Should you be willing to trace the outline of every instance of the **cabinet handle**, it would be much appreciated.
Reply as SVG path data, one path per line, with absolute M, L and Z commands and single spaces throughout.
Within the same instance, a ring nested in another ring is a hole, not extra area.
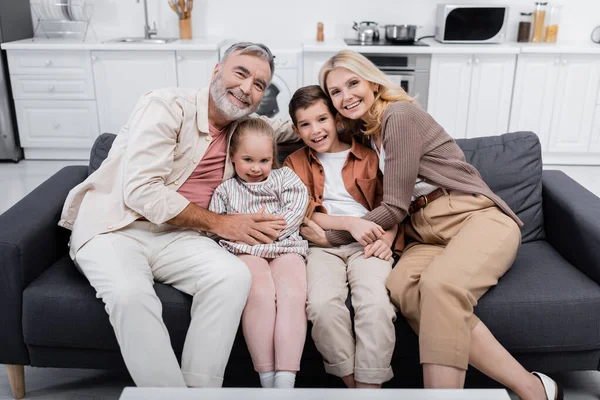
M 60 128 L 60 124 L 59 123 L 55 123 L 53 126 L 55 130 L 56 129 Z
M 559 65 L 560 61 L 558 58 L 556 60 L 555 58 L 554 65 Z
M 480 64 L 480 61 L 477 57 L 475 60 L 475 64 L 478 65 Z
M 95 61 L 99 58 L 97 56 L 93 56 L 91 57 L 92 61 Z
M 562 63 L 563 65 L 567 65 L 568 64 L 568 60 L 563 60 Z
M 51 66 L 53 64 L 51 60 L 47 60 L 45 63 L 46 66 Z
M 177 56 L 177 61 L 182 61 L 183 59 L 183 57 L 181 56 Z
M 53 92 L 55 91 L 55 87 L 56 86 L 53 85 L 49 86 L 48 90 L 49 92 Z

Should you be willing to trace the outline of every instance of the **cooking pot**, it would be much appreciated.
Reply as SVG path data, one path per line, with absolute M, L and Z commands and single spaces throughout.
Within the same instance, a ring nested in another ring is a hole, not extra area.
M 418 27 L 415 25 L 385 25 L 385 36 L 386 40 L 394 42 L 415 42 L 416 31 Z
M 379 26 L 376 22 L 370 21 L 363 21 L 359 23 L 354 22 L 353 29 L 357 31 L 357 39 L 362 42 L 370 42 L 379 40 Z

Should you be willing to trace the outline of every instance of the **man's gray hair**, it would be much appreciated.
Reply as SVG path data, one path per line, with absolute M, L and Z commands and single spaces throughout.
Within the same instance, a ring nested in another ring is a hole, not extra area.
M 240 42 L 232 44 L 224 53 L 221 62 L 225 62 L 231 53 L 238 51 L 238 54 L 248 54 L 256 56 L 263 59 L 269 63 L 272 79 L 274 72 L 274 57 L 271 52 L 269 48 L 265 45 L 261 43 L 245 42 Z

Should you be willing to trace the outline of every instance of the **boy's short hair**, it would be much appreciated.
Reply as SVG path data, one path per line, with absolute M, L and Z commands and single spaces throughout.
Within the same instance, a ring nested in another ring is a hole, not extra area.
M 306 109 L 320 101 L 324 102 L 330 112 L 332 117 L 336 117 L 337 111 L 328 95 L 324 92 L 320 86 L 316 85 L 310 85 L 298 89 L 293 95 L 289 104 L 289 114 L 295 126 L 297 126 L 296 112 L 300 109 Z

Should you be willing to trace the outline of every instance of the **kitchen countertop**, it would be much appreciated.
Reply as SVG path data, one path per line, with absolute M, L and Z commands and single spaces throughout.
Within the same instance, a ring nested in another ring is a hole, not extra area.
M 207 51 L 218 50 L 223 40 L 218 38 L 211 38 L 187 40 L 177 40 L 169 43 L 163 44 L 125 43 L 108 43 L 101 41 L 82 41 L 54 38 L 55 39 L 35 38 L 3 43 L 0 47 L 5 50 L 109 50 L 124 51 L 133 50 L 137 51 L 142 50 L 149 50 L 154 51 L 158 50 L 179 51 Z
M 556 44 L 543 43 L 539 44 L 510 42 L 499 44 L 443 44 L 429 38 L 422 40 L 430 46 L 348 46 L 343 39 L 332 39 L 324 42 L 308 41 L 301 42 L 293 41 L 294 46 L 308 53 L 332 53 L 344 49 L 358 50 L 362 53 L 394 53 L 415 54 L 565 54 L 600 54 L 600 44 L 588 43 L 576 43 L 560 42 Z M 35 38 L 35 40 L 27 39 L 2 44 L 1 48 L 7 50 L 95 50 L 136 51 L 145 50 L 154 51 L 158 50 L 173 51 L 215 51 L 228 42 L 222 38 L 208 38 L 188 40 L 178 40 L 165 44 L 108 43 L 103 41 L 89 41 L 85 42 L 66 39 L 56 39 Z M 286 48 L 291 47 L 278 41 L 276 47 Z M 271 46 L 274 44 L 266 43 Z
M 600 44 L 588 43 L 564 43 L 550 44 L 544 43 L 540 44 L 528 43 L 507 42 L 500 44 L 443 44 L 429 38 L 421 40 L 430 46 L 350 46 L 345 43 L 343 39 L 333 39 L 329 41 L 321 42 L 312 41 L 303 43 L 303 51 L 311 53 L 328 52 L 336 52 L 343 49 L 347 49 L 356 50 L 362 53 L 391 53 L 418 54 L 517 54 L 522 53 L 555 54 L 567 53 L 576 54 L 600 54 Z

